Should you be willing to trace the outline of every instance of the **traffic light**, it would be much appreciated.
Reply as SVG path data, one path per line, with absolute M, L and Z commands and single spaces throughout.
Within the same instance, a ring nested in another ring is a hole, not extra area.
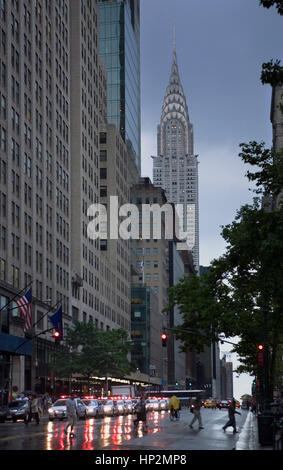
M 191 389 L 192 384 L 192 380 L 190 378 L 186 378 L 186 387 L 187 391 L 189 389 Z
M 162 345 L 163 347 L 167 347 L 167 340 L 168 338 L 166 333 L 164 331 L 161 336 L 162 341 Z
M 261 344 L 259 344 L 258 347 L 258 355 L 257 353 L 258 364 L 259 366 L 263 366 L 264 364 L 264 346 Z
M 56 344 L 60 343 L 61 339 L 61 334 L 60 330 L 56 329 L 55 330 L 53 334 L 53 338 L 55 339 L 55 343 L 58 343 Z

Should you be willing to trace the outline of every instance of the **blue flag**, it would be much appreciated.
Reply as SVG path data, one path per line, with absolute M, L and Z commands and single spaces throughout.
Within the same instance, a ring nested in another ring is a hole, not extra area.
M 50 317 L 49 317 L 54 327 L 55 328 L 60 332 L 61 338 L 62 339 L 63 335 L 63 331 L 62 312 L 62 306 L 60 306 L 56 312 Z

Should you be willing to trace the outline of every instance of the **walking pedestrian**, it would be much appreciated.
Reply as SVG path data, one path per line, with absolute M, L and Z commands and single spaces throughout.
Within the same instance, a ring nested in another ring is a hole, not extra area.
M 24 421 L 25 425 L 28 425 L 29 421 L 30 423 L 32 418 L 31 405 L 32 397 L 29 395 L 28 394 L 27 399 L 28 403 L 25 415 Z
M 77 404 L 75 400 L 75 394 L 71 392 L 70 398 L 66 400 L 66 405 L 68 418 L 68 422 L 64 430 L 64 431 L 67 436 L 68 428 L 71 427 L 71 430 L 70 437 L 75 437 L 75 435 L 73 432 L 75 426 L 77 421 L 78 409 Z
M 146 412 L 146 408 L 145 399 L 143 395 L 136 407 L 136 418 L 134 421 L 134 428 L 136 432 L 138 425 L 140 421 L 142 422 L 143 430 L 143 431 L 147 432 L 148 428 L 147 425 Z
M 39 404 L 38 399 L 36 395 L 33 395 L 29 397 L 28 408 L 26 416 L 24 421 L 26 425 L 30 422 L 31 422 L 33 418 L 36 420 L 37 425 L 39 424 L 40 420 L 41 409 Z
M 202 423 L 202 419 L 200 409 L 201 411 L 202 402 L 199 396 L 193 401 L 192 406 L 194 417 L 191 422 L 189 426 L 191 427 L 189 428 L 193 428 L 193 425 L 197 419 L 199 423 L 199 429 L 204 429 Z
M 175 417 L 177 420 L 179 416 L 180 404 L 180 400 L 175 396 L 177 395 L 173 395 L 170 399 L 168 407 L 170 412 L 170 417 L 171 421 Z
M 228 409 L 228 413 L 229 419 L 225 425 L 223 426 L 223 430 L 225 431 L 227 427 L 233 427 L 233 433 L 237 433 L 236 426 L 235 414 L 237 414 L 241 415 L 241 413 L 236 410 L 236 402 L 234 398 L 233 399 Z
M 255 400 L 253 399 L 251 403 L 251 412 L 254 414 L 256 414 L 257 410 L 257 405 Z

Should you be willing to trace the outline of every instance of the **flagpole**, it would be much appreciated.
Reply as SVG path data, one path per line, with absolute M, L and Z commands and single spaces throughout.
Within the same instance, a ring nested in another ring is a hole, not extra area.
M 30 281 L 24 288 L 7 302 L 7 304 L 0 309 L 0 312 L 6 308 L 12 301 L 28 288 L 34 281 Z
M 22 346 L 29 341 L 31 341 L 42 334 L 44 334 L 50 331 L 54 330 L 54 325 L 53 327 L 38 333 L 30 338 L 24 339 L 26 340 L 19 344 L 16 349 L 12 352 L 15 352 Z
M 45 314 L 36 322 L 32 325 L 32 328 L 34 328 L 42 319 L 46 317 L 49 312 L 57 307 L 57 306 L 60 302 L 61 301 L 57 301 L 55 305 L 54 303 L 54 306 L 49 307 L 49 308 Z

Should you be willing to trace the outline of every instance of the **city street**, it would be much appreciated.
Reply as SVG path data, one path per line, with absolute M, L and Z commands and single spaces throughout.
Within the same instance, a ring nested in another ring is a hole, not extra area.
M 242 416 L 236 415 L 237 428 L 240 432 L 233 435 L 233 428 L 228 428 L 225 433 L 222 428 L 228 419 L 228 412 L 223 410 L 201 409 L 204 430 L 198 430 L 198 423 L 194 424 L 194 429 L 189 428 L 189 424 L 193 416 L 186 407 L 181 412 L 180 420 L 171 422 L 167 412 L 153 412 L 148 414 L 148 434 L 143 434 L 140 423 L 137 438 L 134 434 L 133 416 L 106 417 L 102 419 L 89 419 L 85 421 L 79 420 L 75 431 L 77 437 L 73 438 L 64 435 L 64 428 L 66 421 L 49 422 L 47 416 L 43 416 L 39 425 L 33 422 L 26 427 L 23 422 L 13 423 L 7 422 L 0 425 L 0 450 L 142 450 L 230 450 L 234 449 L 247 416 L 247 411 L 240 410 Z

